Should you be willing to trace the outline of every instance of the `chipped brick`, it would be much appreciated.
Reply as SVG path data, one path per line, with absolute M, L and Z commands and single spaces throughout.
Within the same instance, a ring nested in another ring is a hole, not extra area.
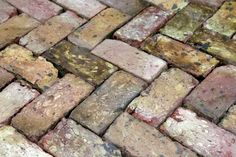
M 211 7 L 215 9 L 219 8 L 225 0 L 189 0 L 190 2 L 202 5 L 205 5 Z
M 6 21 L 13 16 L 17 14 L 17 9 L 10 5 L 6 2 L 4 0 L 0 0 L 0 24 Z
M 114 120 L 126 107 L 130 101 L 138 95 L 146 86 L 145 82 L 123 71 L 119 71 L 113 75 L 104 83 L 90 96 L 77 107 L 72 113 L 70 117 L 78 122 L 84 126 L 88 127 L 93 131 L 98 134 L 102 134 L 105 130 Z
M 219 125 L 226 129 L 226 130 L 230 131 L 235 134 L 236 134 L 236 105 L 235 105 L 231 107 L 228 112 L 226 116 L 224 117 Z
M 3 87 L 14 79 L 14 75 L 1 68 L 0 69 L 0 89 L 3 88 Z

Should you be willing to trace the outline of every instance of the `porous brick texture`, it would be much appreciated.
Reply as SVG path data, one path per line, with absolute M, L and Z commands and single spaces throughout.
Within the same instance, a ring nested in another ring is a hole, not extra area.
M 231 0 L 0 0 L 0 157 L 236 157 L 236 0 Z

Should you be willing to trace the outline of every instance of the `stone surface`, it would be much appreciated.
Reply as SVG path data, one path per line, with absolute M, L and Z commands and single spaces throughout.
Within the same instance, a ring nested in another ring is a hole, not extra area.
M 209 18 L 213 13 L 213 10 L 205 6 L 202 6 L 194 4 L 191 4 L 189 5 L 179 12 L 165 25 L 165 27 L 160 30 L 161 33 L 168 36 L 181 41 L 187 41 L 193 34 L 196 29 L 201 26 L 203 22 Z
M 206 22 L 204 25 L 204 27 L 208 29 L 219 33 L 230 37 L 236 32 L 236 1 L 232 0 L 228 0 L 230 1 L 226 1 L 216 13 L 208 20 Z
M 215 9 L 219 8 L 225 0 L 207 0 L 209 1 L 205 0 L 189 0 L 190 2 L 202 5 L 205 5 Z
M 59 44 L 52 48 L 50 50 L 43 54 L 44 57 L 56 64 L 56 65 L 66 69 L 74 74 L 78 75 L 85 79 L 87 81 L 93 84 L 98 85 L 100 84 L 114 72 L 117 70 L 117 67 L 107 62 L 92 54 L 84 48 L 80 48 L 67 41 L 63 41 L 59 43 Z
M 109 8 L 104 10 L 98 14 L 87 23 L 81 27 L 76 30 L 75 32 L 70 35 L 69 35 L 68 39 L 73 43 L 81 47 L 89 49 L 92 49 L 116 29 L 120 27 L 123 24 L 129 19 L 129 16 L 117 10 L 112 8 Z
M 62 8 L 54 3 L 50 1 L 46 0 L 7 0 L 7 2 L 8 2 L 23 12 L 24 12 L 34 18 L 42 22 L 43 22 L 52 17 L 58 14 L 62 11 Z
M 65 11 L 67 12 L 61 14 L 57 16 L 55 16 L 50 19 L 45 23 L 41 25 L 29 33 L 25 36 L 21 38 L 19 43 L 35 53 L 37 55 L 39 55 L 57 43 L 68 35 L 78 27 L 83 24 L 85 20 L 79 17 L 74 13 L 69 11 Z
M 146 9 L 138 15 L 128 23 L 120 29 L 119 30 L 115 32 L 114 37 L 127 43 L 135 47 L 139 47 L 142 42 L 149 36 L 153 33 L 159 30 L 165 23 L 168 19 L 167 13 L 166 12 L 159 9 L 160 8 L 153 7 L 149 7 Z
M 137 120 L 130 115 L 126 113 L 121 114 L 112 125 L 104 136 L 107 140 L 112 142 L 122 149 L 127 156 L 150 157 L 186 157 L 197 157 L 196 154 L 187 149 L 178 143 L 172 141 L 167 137 L 161 134 L 159 131 L 152 127 L 144 123 Z
M 13 127 L 9 126 L 3 126 L 1 127 L 0 128 L 0 156 L 3 157 L 52 157 L 52 156 L 44 152 L 43 151 L 40 147 L 35 144 L 30 142 L 22 135 L 16 131 Z
M 8 44 L 10 44 L 10 43 L 24 35 L 39 25 L 40 23 L 34 19 L 23 13 L 17 16 L 15 16 L 10 19 L 4 23 L 3 22 L 0 26 L 0 49 L 4 47 Z
M 84 156 L 93 157 L 121 157 L 121 153 L 120 152 L 117 148 L 110 144 L 103 142 L 101 138 L 96 135 L 83 127 L 72 120 L 69 120 L 63 119 L 57 126 L 53 131 L 51 131 L 41 139 L 40 143 L 43 147 L 46 150 L 56 157 L 86 157 Z
M 197 48 L 206 52 L 212 55 L 226 63 L 228 63 L 236 65 L 236 41 L 226 37 L 218 33 L 213 32 L 206 29 L 199 29 L 199 30 L 195 32 L 193 36 L 190 38 L 188 42 Z
M 1 68 L 0 69 L 0 89 L 3 88 L 3 87 L 14 79 L 14 75 Z
M 133 16 L 145 8 L 146 5 L 147 7 L 147 3 L 146 3 L 142 0 L 118 0 L 120 1 L 114 0 L 98 0 L 101 2 L 109 6 L 117 9 L 123 12 L 124 13 L 128 14 L 132 16 Z
M 157 127 L 178 107 L 181 105 L 183 100 L 188 94 L 198 83 L 196 79 L 190 75 L 178 69 L 170 69 L 170 70 L 161 74 L 151 85 L 151 86 L 141 93 L 141 96 L 138 97 L 131 102 L 126 110 L 130 113 L 135 117 L 146 122 L 151 125 Z
M 168 62 L 196 76 L 205 76 L 217 65 L 219 61 L 209 55 L 206 54 L 197 50 L 196 50 L 189 46 L 180 42 L 174 40 L 168 37 L 158 34 L 154 36 L 150 38 L 149 38 L 143 43 L 142 48 L 144 50 L 155 56 L 162 58 Z
M 107 128 L 115 119 L 126 107 L 130 101 L 136 97 L 146 86 L 145 82 L 123 71 L 119 71 L 113 75 L 104 83 L 91 95 L 76 108 L 72 113 L 70 117 L 93 131 L 98 134 L 102 134 Z
M 37 140 L 41 136 L 51 127 L 77 105 L 86 97 L 88 96 L 93 89 L 93 87 L 81 79 L 71 74 L 67 74 L 67 75 L 57 82 L 50 88 L 25 107 L 25 108 L 12 119 L 12 125 L 16 128 L 20 130 L 26 135 L 33 140 Z
M 183 108 L 178 108 L 175 112 L 162 126 L 161 129 L 170 136 L 176 140 L 182 143 L 186 146 L 190 148 L 198 153 L 203 156 L 216 157 L 232 157 L 236 156 L 236 136 L 220 128 L 216 125 L 210 122 L 200 118 L 196 116 L 196 113 L 190 111 Z
M 106 6 L 95 0 L 52 0 L 64 7 L 75 12 L 79 15 L 85 18 L 91 19 L 89 18 L 91 18 L 101 11 L 106 8 Z
M 106 60 L 135 75 L 149 82 L 150 82 L 156 77 L 164 70 L 168 67 L 167 66 L 166 62 L 158 58 L 151 55 L 146 54 L 146 53 L 128 45 L 128 44 L 115 40 L 106 39 L 106 40 L 96 47 L 92 52 L 94 54 Z
M 39 94 L 37 91 L 26 86 L 24 86 L 17 82 L 14 82 L 9 85 L 1 92 L 0 93 L 0 123 L 4 123 L 4 122 L 8 123 L 11 117 L 16 113 L 23 107 L 28 103 L 38 96 Z
M 224 66 L 216 68 L 213 72 L 208 75 L 206 79 L 202 81 L 200 85 L 198 85 L 186 99 L 184 102 L 185 106 L 206 117 L 215 122 L 217 122 L 235 101 L 236 95 L 236 67 L 231 65 L 227 65 L 229 66 Z
M 58 72 L 50 62 L 47 62 L 45 58 L 41 57 L 37 58 L 33 56 L 32 52 L 18 45 L 14 44 L 8 47 L 2 51 L 1 50 L 0 57 L 0 66 L 14 73 L 19 75 L 31 83 L 37 86 L 41 89 L 45 89 L 53 84 L 57 79 Z
M 232 132 L 232 133 L 236 134 L 236 105 L 235 105 L 233 106 L 229 109 L 229 110 L 227 114 L 222 120 L 220 124 L 220 126 L 221 126 L 227 130 Z
M 10 5 L 6 2 L 4 0 L 0 0 L 0 24 L 6 21 L 13 16 L 17 15 L 17 9 Z

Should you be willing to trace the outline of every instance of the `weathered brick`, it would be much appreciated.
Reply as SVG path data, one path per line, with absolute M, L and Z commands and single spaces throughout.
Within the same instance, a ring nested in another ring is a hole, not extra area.
M 115 144 L 119 147 L 123 149 L 124 153 L 128 155 L 128 156 L 149 157 L 164 157 L 162 156 L 171 157 L 188 157 L 186 156 L 196 157 L 196 154 L 189 150 L 184 147 L 178 143 L 172 141 L 167 137 L 163 135 L 157 130 L 155 128 L 137 120 L 130 115 L 126 113 L 121 114 L 112 125 L 104 136 L 108 141 L 110 141 Z
M 236 32 L 236 1 L 233 0 L 229 1 L 231 0 L 227 1 L 226 1 L 216 13 L 215 15 L 205 22 L 204 27 L 208 29 L 219 33 L 230 37 Z
M 43 22 L 52 17 L 56 15 L 63 10 L 62 9 L 62 8 L 54 3 L 48 0 L 7 0 L 8 2 L 20 10 L 24 12 L 34 18 L 42 22 Z
M 106 6 L 95 0 L 52 0 L 66 8 L 75 12 L 79 15 L 86 18 L 90 19 L 91 18 L 101 11 L 106 8 Z
M 205 0 L 189 0 L 190 2 L 202 5 L 205 5 L 211 7 L 215 9 L 219 8 L 225 0 L 207 0 L 209 1 Z
M 105 156 L 110 157 L 121 157 L 121 154 L 119 150 L 111 144 L 106 143 L 102 141 L 102 139 L 93 133 L 83 127 L 72 120 L 69 120 L 63 119 L 56 127 L 53 131 L 51 131 L 40 140 L 40 143 L 43 147 L 46 150 L 56 157 L 82 157 L 86 156 L 101 157 Z
M 31 83 L 38 86 L 39 88 L 44 90 L 46 88 L 53 84 L 57 79 L 58 72 L 56 68 L 49 62 L 47 62 L 45 58 L 41 57 L 35 58 L 37 57 L 34 57 L 32 52 L 18 45 L 14 44 L 8 47 L 2 51 L 1 50 L 0 57 L 0 66 L 14 73 L 19 75 Z
M 87 23 L 78 29 L 67 38 L 73 43 L 81 47 L 87 48 L 88 49 L 92 49 L 98 44 L 106 37 L 116 29 L 123 24 L 129 19 L 129 15 L 124 14 L 117 10 L 112 8 L 109 8 L 104 10 L 97 15 L 93 18 Z
M 151 55 L 146 54 L 146 53 L 128 45 L 128 44 L 115 40 L 106 39 L 106 40 L 96 47 L 92 52 L 94 54 L 114 64 L 115 64 L 125 70 L 145 80 L 150 82 L 151 81 L 160 74 L 163 70 L 167 68 L 167 66 L 166 62 L 158 58 Z
M 195 32 L 193 36 L 190 38 L 188 42 L 197 48 L 204 51 L 221 60 L 226 63 L 228 63 L 236 65 L 236 41 L 226 37 L 226 36 L 220 34 L 215 32 L 210 31 L 206 29 L 199 29 L 199 30 Z
M 180 42 L 174 40 L 168 37 L 158 34 L 154 36 L 150 38 L 149 38 L 143 43 L 142 48 L 144 50 L 155 56 L 162 58 L 168 62 L 196 76 L 205 76 L 220 62 L 211 56 L 204 53 L 200 51 L 196 50 L 189 46 Z
M 235 134 L 236 134 L 236 105 L 235 105 L 231 107 L 228 112 L 226 116 L 224 117 L 219 125 L 226 129 L 226 130 L 230 131 Z
M 3 22 L 0 26 L 0 48 L 2 48 L 6 46 L 8 44 L 19 38 L 27 33 L 39 25 L 40 23 L 34 19 L 29 17 L 29 16 L 25 14 L 21 14 L 17 16 L 15 16 L 13 17 L 4 23 Z
M 177 12 L 182 9 L 190 3 L 186 0 L 145 0 L 157 6 L 163 10 L 167 11 L 170 13 L 168 14 L 173 14 Z
M 52 157 L 52 156 L 44 152 L 43 151 L 40 147 L 33 143 L 32 143 L 29 141 L 22 135 L 16 131 L 13 127 L 9 126 L 4 126 L 0 127 L 0 156 L 3 157 Z
M 161 74 L 152 84 L 152 85 L 143 92 L 141 94 L 138 98 L 134 99 L 128 107 L 127 110 L 130 113 L 135 117 L 146 122 L 151 125 L 157 127 L 178 107 L 180 106 L 183 100 L 187 95 L 198 83 L 198 81 L 188 74 L 178 69 L 170 69 L 170 70 Z
M 194 4 L 190 4 L 174 16 L 165 26 L 165 27 L 160 30 L 161 33 L 165 35 L 169 36 L 173 38 L 184 42 L 188 40 L 193 34 L 196 29 L 201 26 L 203 22 L 213 14 L 213 10 L 205 6 L 202 6 Z
M 39 91 L 38 93 L 36 90 L 28 88 L 27 86 L 24 86 L 17 82 L 14 82 L 9 85 L 1 92 L 0 93 L 0 114 L 1 112 L 0 119 L 0 123 L 4 123 L 4 122 L 8 123 L 11 117 L 16 113 L 23 107 L 32 100 L 39 95 Z
M 147 2 L 146 4 L 145 1 L 141 0 L 118 0 L 120 1 L 114 0 L 98 0 L 101 2 L 113 8 L 115 8 L 123 12 L 124 13 L 128 14 L 132 16 L 133 16 L 139 12 L 147 6 Z
M 6 2 L 4 0 L 0 0 L 0 24 L 6 21 L 13 16 L 17 14 L 17 9 L 10 5 Z
M 92 83 L 96 85 L 98 85 L 104 81 L 107 78 L 114 72 L 118 69 L 116 67 L 109 63 L 90 53 L 87 49 L 81 48 L 78 47 L 67 41 L 63 41 L 56 45 L 55 47 L 50 49 L 50 50 L 43 54 L 43 56 L 57 65 L 73 73 L 74 74 L 78 75 L 85 79 L 87 81 Z
M 33 140 L 37 140 L 41 136 L 53 125 L 58 121 L 72 109 L 81 102 L 84 98 L 88 96 L 93 89 L 93 87 L 81 79 L 71 74 L 67 74 L 50 88 L 25 107 L 25 108 L 12 119 L 12 125 L 16 128 L 20 130 L 26 135 Z
M 45 23 L 41 25 L 20 39 L 20 44 L 31 50 L 37 55 L 39 55 L 57 43 L 64 38 L 74 30 L 85 22 L 85 20 L 79 17 L 74 13 L 69 11 L 66 12 L 61 14 L 57 16 L 55 16 L 50 19 Z
M 196 113 L 190 111 L 183 108 L 178 108 L 175 112 L 162 126 L 161 129 L 170 136 L 176 140 L 182 143 L 186 146 L 190 148 L 198 153 L 203 156 L 212 157 L 232 157 L 236 156 L 236 136 L 222 129 L 213 123 L 200 118 L 196 116 Z
M 106 129 L 114 120 L 126 107 L 130 101 L 138 95 L 146 86 L 145 82 L 123 71 L 119 71 L 113 75 L 104 83 L 90 96 L 77 107 L 72 113 L 70 117 L 78 122 L 84 126 L 88 127 L 94 132 L 98 134 L 102 134 Z
M 0 67 L 0 89 L 3 88 L 3 87 L 14 79 L 14 75 L 8 72 Z
M 168 18 L 167 13 L 163 11 L 158 8 L 154 7 L 149 7 L 146 9 L 133 19 L 127 24 L 117 31 L 115 32 L 114 37 L 123 41 L 135 47 L 139 47 L 142 42 L 149 36 L 153 33 L 157 31 L 164 25 Z
M 208 75 L 206 79 L 202 81 L 202 83 L 194 89 L 192 93 L 188 96 L 184 102 L 185 106 L 206 117 L 215 122 L 217 122 L 235 101 L 236 95 L 236 67 L 231 65 L 227 66 L 224 66 L 217 68 L 211 73 Z

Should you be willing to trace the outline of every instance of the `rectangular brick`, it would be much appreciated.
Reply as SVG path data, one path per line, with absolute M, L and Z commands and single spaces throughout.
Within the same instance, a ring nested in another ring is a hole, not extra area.
M 20 39 L 20 44 L 24 46 L 35 53 L 37 55 L 39 55 L 60 41 L 85 22 L 85 20 L 79 17 L 74 13 L 69 11 L 66 12 L 61 14 L 57 16 L 55 16 L 50 19 L 45 23 L 41 25 Z
M 4 23 L 0 24 L 0 49 L 4 47 L 8 44 L 19 38 L 27 33 L 39 25 L 40 23 L 34 19 L 23 13 L 17 16 L 15 16 L 10 19 Z
M 43 22 L 52 17 L 56 15 L 63 10 L 62 9 L 62 8 L 54 3 L 48 0 L 7 0 L 7 2 L 8 2 L 23 12 L 24 12 L 34 18 L 38 20 L 39 21 Z
M 236 65 L 236 41 L 233 40 L 225 36 L 215 32 L 210 31 L 206 29 L 199 29 L 199 30 L 195 32 L 193 36 L 190 38 L 188 42 L 192 45 L 199 49 L 204 51 L 221 60 L 226 63 L 228 63 Z
M 69 35 L 68 39 L 73 43 L 81 47 L 83 47 L 91 50 L 92 49 L 116 29 L 120 27 L 123 24 L 129 19 L 129 16 L 117 10 L 112 8 L 109 8 L 104 10 L 98 14 L 87 23 L 81 27 L 76 30 L 75 32 L 70 35 Z
M 9 126 L 3 126 L 1 127 L 0 128 L 0 156 L 3 157 L 52 157 L 52 156 L 44 152 L 40 147 L 33 143 L 32 143 L 29 141 L 22 135 L 16 131 L 13 127 Z
M 226 115 L 222 120 L 219 125 L 225 129 L 232 132 L 232 133 L 236 134 L 236 105 L 235 105 L 231 107 Z
M 202 25 L 204 21 L 208 19 L 213 13 L 213 11 L 212 9 L 205 6 L 202 6 L 194 4 L 191 4 L 189 5 L 179 12 L 165 25 L 165 27 L 160 30 L 161 33 L 168 36 L 181 41 L 186 41 L 193 35 L 194 31 Z
M 90 131 L 84 128 L 83 127 L 72 120 L 69 120 L 63 119 L 56 127 L 53 131 L 51 131 L 40 140 L 40 145 L 42 145 L 45 150 L 46 150 L 56 157 L 83 157 L 87 156 L 108 157 L 121 157 L 121 154 L 119 150 L 111 144 L 109 144 L 105 142 L 99 137 Z
M 162 126 L 161 129 L 170 136 L 176 140 L 182 143 L 186 146 L 190 148 L 198 153 L 203 156 L 212 157 L 232 157 L 236 156 L 236 136 L 222 129 L 213 123 L 210 122 L 196 116 L 196 113 L 190 111 L 183 108 L 178 108 L 175 112 Z
M 14 82 L 9 85 L 1 92 L 0 93 L 0 114 L 1 112 L 0 119 L 0 123 L 8 123 L 11 117 L 16 113 L 23 107 L 28 103 L 38 96 L 40 94 L 37 91 L 21 84 L 17 82 Z
M 8 72 L 0 67 L 0 89 L 3 88 L 3 87 L 14 79 L 14 75 Z
M 218 122 L 219 120 L 223 115 L 235 101 L 236 95 L 236 67 L 231 65 L 227 66 L 224 66 L 217 68 L 211 73 L 208 75 L 206 79 L 202 81 L 200 85 L 195 88 L 192 92 L 186 99 L 184 102 L 185 106 L 206 117 L 215 122 Z
M 122 113 L 124 114 L 120 115 L 112 125 L 104 136 L 106 140 L 110 141 L 122 149 L 127 156 L 150 157 L 182 157 L 186 156 L 197 157 L 197 155 L 176 142 L 174 142 L 167 137 L 160 133 L 157 129 L 137 120 L 127 113 Z
M 114 72 L 118 69 L 117 67 L 109 63 L 90 53 L 87 49 L 81 48 L 78 47 L 69 42 L 64 40 L 51 49 L 42 55 L 46 58 L 58 66 L 63 68 L 73 73 L 74 74 L 78 75 L 85 79 L 87 81 L 93 84 L 98 85 L 100 84 Z
M 85 18 L 91 19 L 89 18 L 91 18 L 101 11 L 106 8 L 106 6 L 95 0 L 52 0 L 64 7 L 75 12 L 79 15 Z
M 190 75 L 178 69 L 173 68 L 166 72 L 163 72 L 151 85 L 151 86 L 141 93 L 141 95 L 132 101 L 128 106 L 127 111 L 137 118 L 144 121 L 153 126 L 158 127 L 175 109 L 181 105 L 183 100 L 188 94 L 198 83 L 196 79 Z
M 49 128 L 51 127 L 77 105 L 86 97 L 88 96 L 93 89 L 93 87 L 81 79 L 71 74 L 67 74 L 67 75 L 57 82 L 50 88 L 25 107 L 25 108 L 12 119 L 12 125 L 16 128 L 20 130 L 26 135 L 33 140 L 37 140 L 41 136 L 46 133 Z
M 142 48 L 144 50 L 155 56 L 159 57 L 176 66 L 196 76 L 205 76 L 220 62 L 214 58 L 213 57 L 195 49 L 187 45 L 160 34 L 158 34 L 154 36 L 149 38 L 143 43 Z
M 216 13 L 208 20 L 206 22 L 204 25 L 204 27 L 210 30 L 217 32 L 226 36 L 231 37 L 236 31 L 236 1 L 232 0 L 228 0 L 230 1 L 226 1 Z
M 34 57 L 32 52 L 26 49 L 25 48 L 15 44 L 13 44 L 8 47 L 2 51 L 0 53 L 0 66 L 18 75 L 19 75 L 34 85 L 38 86 L 39 88 L 44 90 L 45 89 L 50 86 L 57 80 L 58 72 L 56 68 L 49 62 L 47 62 L 45 58 L 41 57 Z
M 106 60 L 135 75 L 149 82 L 150 82 L 156 77 L 164 70 L 168 67 L 167 66 L 166 62 L 158 58 L 148 54 L 135 48 L 130 46 L 127 44 L 120 41 L 107 39 L 99 45 L 93 50 L 92 49 L 92 53 Z
M 153 33 L 157 31 L 164 25 L 168 18 L 167 14 L 166 12 L 159 9 L 160 8 L 153 7 L 149 7 L 144 10 L 128 23 L 120 29 L 119 30 L 115 32 L 114 37 L 127 43 L 135 47 L 139 47 L 142 42 L 149 36 Z
M 70 117 L 93 131 L 98 134 L 102 134 L 107 128 L 115 119 L 125 109 L 129 102 L 137 96 L 146 86 L 145 82 L 123 71 L 119 71 L 113 75 L 104 83 L 90 96 L 77 107 L 72 113 Z
M 0 0 L 0 24 L 6 21 L 10 18 L 15 15 L 17 15 L 17 9 L 12 6 L 3 0 Z
M 218 9 L 222 4 L 225 0 L 189 0 L 190 2 L 202 5 L 205 5 L 211 7 L 215 9 Z

